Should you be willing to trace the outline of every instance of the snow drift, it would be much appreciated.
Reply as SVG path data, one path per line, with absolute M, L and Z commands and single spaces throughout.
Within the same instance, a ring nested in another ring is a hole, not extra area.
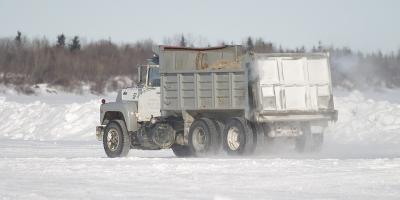
M 335 107 L 339 112 L 338 122 L 331 126 L 326 135 L 330 142 L 332 141 L 343 144 L 400 144 L 400 104 L 387 101 L 369 99 L 359 91 L 354 91 L 339 97 L 335 97 Z
M 0 129 L 1 131 L 0 136 L 3 137 L 12 139 L 35 140 L 89 140 L 94 139 L 94 132 L 99 116 L 98 112 L 99 106 L 99 100 L 93 100 L 83 103 L 78 103 L 55 105 L 50 104 L 39 101 L 35 101 L 31 103 L 20 103 L 7 101 L 4 97 L 0 99 Z
M 91 94 L 87 99 L 80 102 L 74 103 L 62 102 L 52 103 L 47 96 L 39 97 L 24 97 L 24 102 L 19 102 L 15 101 L 16 97 L 12 98 L 0 95 L 0 137 L 11 139 L 34 140 L 82 140 L 89 141 L 95 139 L 95 126 L 98 125 L 100 98 Z M 400 144 L 400 104 L 393 102 L 369 99 L 362 93 L 357 91 L 349 92 L 338 91 L 339 95 L 335 97 L 335 106 L 339 111 L 339 119 L 336 124 L 331 125 L 326 135 L 326 142 L 344 144 Z

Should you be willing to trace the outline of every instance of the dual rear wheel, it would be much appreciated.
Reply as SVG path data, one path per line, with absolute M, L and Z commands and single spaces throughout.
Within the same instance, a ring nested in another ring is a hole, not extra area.
M 200 157 L 204 156 L 208 156 L 218 154 L 221 148 L 229 155 L 245 155 L 250 154 L 254 151 L 256 144 L 256 136 L 254 131 L 249 123 L 245 119 L 241 118 L 231 118 L 226 125 L 218 121 L 206 118 L 195 119 L 190 128 L 188 140 L 189 144 L 189 148 L 190 154 Z
M 194 156 L 198 156 L 199 157 L 213 155 L 217 153 L 220 149 L 221 137 L 220 128 L 217 128 L 216 122 L 208 118 L 201 118 L 195 120 L 190 127 L 188 140 L 190 149 Z
M 253 153 L 255 149 L 257 142 L 257 136 L 255 130 L 248 121 L 242 118 L 231 118 L 226 125 L 223 134 L 223 148 L 227 154 L 232 155 L 247 155 Z

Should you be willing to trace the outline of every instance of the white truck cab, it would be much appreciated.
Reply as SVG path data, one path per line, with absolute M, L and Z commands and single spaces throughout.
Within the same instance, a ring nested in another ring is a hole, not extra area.
M 123 89 L 121 90 L 122 96 L 122 101 L 133 101 L 137 102 L 138 108 L 136 115 L 139 122 L 146 121 L 150 121 L 154 117 L 160 117 L 160 82 L 159 65 L 149 64 L 147 65 L 142 65 L 138 66 L 138 86 L 130 88 Z

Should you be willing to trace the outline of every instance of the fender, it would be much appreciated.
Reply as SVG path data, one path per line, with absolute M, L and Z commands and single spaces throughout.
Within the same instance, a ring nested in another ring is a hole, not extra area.
M 127 127 L 128 132 L 132 132 L 137 131 L 138 127 L 136 113 L 137 115 L 137 102 L 136 102 L 130 101 L 132 102 L 113 102 L 102 104 L 100 108 L 100 123 L 103 125 L 107 125 L 107 124 L 109 120 L 117 118 L 118 119 L 123 118 L 120 120 L 124 120 L 124 121 Z M 107 115 L 106 117 L 106 113 L 108 113 Z

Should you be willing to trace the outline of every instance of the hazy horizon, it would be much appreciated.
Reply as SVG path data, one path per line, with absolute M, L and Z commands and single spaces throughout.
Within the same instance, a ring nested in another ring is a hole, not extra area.
M 326 45 L 333 45 L 337 47 L 347 46 L 355 50 L 366 52 L 378 51 L 389 52 L 397 52 L 400 47 L 400 27 L 396 25 L 400 16 L 400 1 L 392 0 L 381 1 L 365 0 L 357 0 L 347 1 L 343 0 L 329 1 L 308 0 L 302 1 L 264 1 L 250 0 L 245 2 L 224 0 L 216 2 L 210 0 L 190 2 L 178 0 L 164 1 L 129 1 L 125 0 L 115 1 L 98 1 L 90 0 L 82 2 L 74 0 L 70 1 L 62 0 L 57 1 L 45 0 L 41 1 L 5 0 L 0 0 L 0 17 L 3 21 L 0 31 L 0 37 L 14 37 L 18 30 L 30 38 L 46 37 L 52 41 L 56 41 L 56 36 L 62 33 L 70 37 L 78 35 L 88 42 L 101 39 L 109 39 L 118 43 L 127 43 L 150 38 L 159 43 L 163 43 L 164 39 L 179 34 L 189 35 L 197 43 L 206 43 L 215 44 L 220 41 L 239 44 L 248 36 L 260 37 L 267 41 L 289 48 L 299 47 L 303 45 L 308 49 L 322 41 Z

